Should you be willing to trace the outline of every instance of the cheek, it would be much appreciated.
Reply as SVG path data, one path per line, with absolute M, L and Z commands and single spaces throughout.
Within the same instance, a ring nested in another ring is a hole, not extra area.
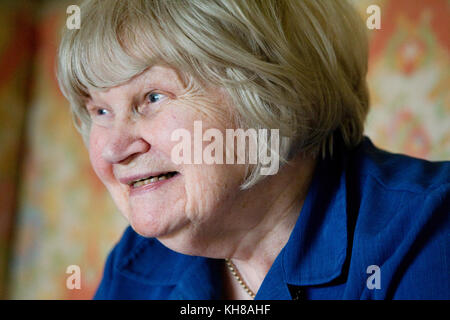
M 234 202 L 244 175 L 245 168 L 239 165 L 199 165 L 186 168 L 185 174 L 186 205 L 185 210 L 186 214 L 190 220 L 199 223 L 207 221 L 222 221 L 221 217 L 229 211 Z
M 149 123 L 144 123 L 143 137 L 151 146 L 153 153 L 163 154 L 169 160 L 171 156 L 171 151 L 174 146 L 180 142 L 176 141 L 172 141 L 171 138 L 172 132 L 183 126 L 178 120 L 175 114 L 171 113 L 172 114 L 166 114 L 162 116 L 157 118 Z
M 181 107 L 177 104 L 172 104 L 169 110 L 165 110 L 156 117 L 148 121 L 143 123 L 141 128 L 142 136 L 151 146 L 151 153 L 164 157 L 164 160 L 171 162 L 174 166 L 178 166 L 171 161 L 172 151 L 174 147 L 180 144 L 181 139 L 172 140 L 172 134 L 179 129 L 185 129 L 190 132 L 192 138 L 193 140 L 193 125 L 195 120 L 201 120 L 201 117 L 190 109 L 183 106 Z M 191 145 L 193 142 L 191 139 Z
M 232 201 L 233 197 L 241 184 L 245 175 L 245 166 L 241 165 L 237 165 L 215 164 L 211 165 L 203 163 L 198 165 L 188 164 L 182 164 L 180 168 L 183 175 L 184 181 L 185 206 L 184 211 L 190 220 L 200 222 L 209 219 L 210 215 L 226 209 Z M 225 137 L 226 124 L 222 120 L 212 119 L 206 115 L 198 111 L 193 105 L 183 105 L 176 108 L 174 103 L 172 110 L 177 110 L 177 112 L 172 111 L 165 113 L 153 121 L 149 131 L 154 148 L 163 153 L 170 159 L 172 148 L 181 141 L 171 141 L 171 135 L 174 130 L 181 128 L 185 129 L 190 132 L 191 138 L 191 147 L 193 149 L 194 131 L 194 121 L 198 120 L 202 121 L 202 131 L 201 136 L 207 130 L 211 128 L 219 129 Z M 203 149 L 211 142 L 203 141 Z M 193 160 L 194 150 L 191 149 L 191 160 Z
M 111 175 L 112 174 L 111 167 L 107 162 L 103 160 L 102 156 L 102 151 L 104 146 L 106 142 L 104 138 L 106 136 L 97 129 L 93 128 L 90 133 L 89 140 L 89 155 L 90 161 L 94 170 L 97 175 L 101 180 L 101 181 L 106 182 Z

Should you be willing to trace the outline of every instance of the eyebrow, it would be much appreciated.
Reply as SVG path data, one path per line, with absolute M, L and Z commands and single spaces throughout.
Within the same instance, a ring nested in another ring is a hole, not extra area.
M 154 67 L 160 67 L 167 68 L 175 74 L 177 82 L 178 80 L 182 86 L 187 86 L 180 71 L 171 66 L 167 63 L 163 62 L 163 59 L 156 59 L 152 60 L 148 67 L 141 72 L 142 73 L 137 74 L 124 83 L 116 86 L 122 85 L 126 83 L 131 83 L 137 80 L 138 77 L 145 76 L 141 79 L 143 87 L 150 86 L 154 85 L 156 83 L 160 83 L 168 85 L 172 83 L 165 78 L 162 80 L 157 80 L 151 75 L 156 71 L 152 72 L 150 70 Z M 110 105 L 108 104 L 96 102 L 93 96 L 87 91 L 87 95 L 84 99 L 85 108 L 89 104 L 99 106 L 105 106 L 110 107 Z M 144 95 L 138 91 L 142 89 L 140 89 L 135 91 L 131 97 L 131 104 L 134 104 L 141 100 L 144 96 L 148 95 L 146 91 Z M 149 72 L 148 74 L 144 75 L 145 72 Z M 164 73 L 167 73 L 167 70 L 164 70 Z M 113 87 L 107 88 L 107 90 L 113 88 Z M 175 86 L 178 88 L 178 85 Z

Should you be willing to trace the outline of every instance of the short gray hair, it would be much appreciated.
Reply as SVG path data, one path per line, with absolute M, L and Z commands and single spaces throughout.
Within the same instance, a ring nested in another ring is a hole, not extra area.
M 279 129 L 282 140 L 279 156 L 283 163 L 299 152 L 316 156 L 332 153 L 333 138 L 338 133 L 349 148 L 361 142 L 369 103 L 368 91 L 366 82 L 368 51 L 365 25 L 356 11 L 347 1 L 313 0 L 182 0 L 175 1 L 159 0 L 86 0 L 81 5 L 81 28 L 77 30 L 65 30 L 60 44 L 58 60 L 58 79 L 62 91 L 70 102 L 75 124 L 86 142 L 89 135 L 90 119 L 85 107 L 85 99 L 90 89 L 109 88 L 126 82 L 156 62 L 163 62 L 203 83 L 209 83 L 227 90 L 236 107 L 236 117 L 241 128 Z M 261 165 L 255 165 L 241 187 L 250 187 L 264 177 L 258 174 Z

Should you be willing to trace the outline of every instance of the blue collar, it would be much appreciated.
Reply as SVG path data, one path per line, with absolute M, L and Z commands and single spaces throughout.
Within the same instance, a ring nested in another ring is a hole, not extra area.
M 273 264 L 262 284 L 256 297 L 258 299 L 292 299 L 287 285 L 300 286 L 308 286 L 328 283 L 339 277 L 342 273 L 347 255 L 347 194 L 345 168 L 347 162 L 344 154 L 337 151 L 333 159 L 329 158 L 319 160 L 305 200 L 296 224 L 287 243 Z
M 282 253 L 282 261 L 287 283 L 300 286 L 324 284 L 331 281 L 341 274 L 347 254 L 347 194 L 345 172 L 340 166 L 345 165 L 344 161 L 326 159 L 319 163 L 300 214 L 289 240 Z

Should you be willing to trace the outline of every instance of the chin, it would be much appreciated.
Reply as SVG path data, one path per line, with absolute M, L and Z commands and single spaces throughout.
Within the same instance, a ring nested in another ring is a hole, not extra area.
M 168 232 L 167 228 L 162 228 L 161 224 L 157 220 L 147 219 L 143 219 L 136 217 L 130 216 L 129 222 L 134 231 L 140 235 L 149 238 L 153 237 L 155 238 L 163 236 L 167 234 Z
M 168 237 L 172 234 L 177 233 L 177 230 L 183 228 L 186 223 L 179 218 L 176 217 L 173 211 L 168 212 L 164 210 L 158 209 L 151 210 L 148 208 L 145 210 L 134 210 L 128 214 L 128 221 L 135 232 L 142 236 L 150 238 Z
M 199 246 L 199 241 L 191 236 L 186 232 L 180 232 L 163 236 L 157 238 L 163 245 L 172 250 L 179 253 L 187 255 L 196 256 L 204 256 L 204 250 L 202 250 L 202 246 Z
M 144 237 L 151 238 L 155 238 L 168 248 L 176 252 L 187 255 L 196 256 L 207 256 L 206 248 L 208 243 L 205 239 L 195 232 L 198 228 L 193 228 L 188 219 L 181 219 L 175 224 L 170 225 L 160 217 L 160 219 L 151 219 L 149 214 L 143 216 L 131 215 L 129 221 L 131 226 L 135 232 Z M 168 217 L 168 215 L 163 215 L 163 217 Z

